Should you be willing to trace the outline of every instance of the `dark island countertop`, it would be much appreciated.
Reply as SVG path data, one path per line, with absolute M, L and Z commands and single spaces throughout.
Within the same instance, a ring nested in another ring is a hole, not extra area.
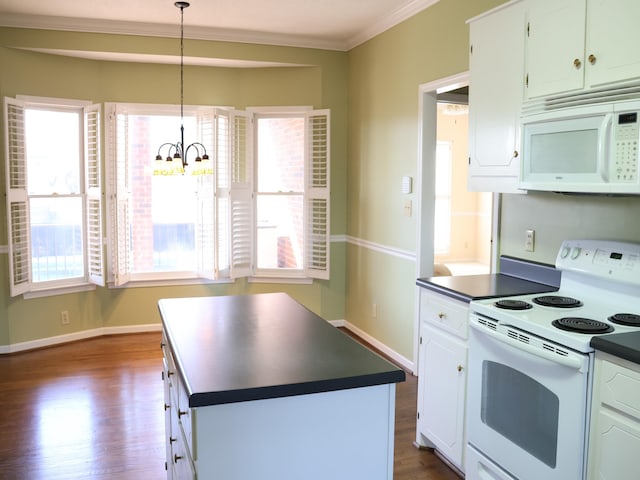
M 442 276 L 416 279 L 416 285 L 467 303 L 473 300 L 557 291 L 560 283 L 560 272 L 550 265 L 528 261 L 504 255 L 500 257 L 500 267 L 501 273 L 459 276 Z
M 185 386 L 190 407 L 194 407 L 299 395 L 401 382 L 405 380 L 404 371 L 366 348 L 300 304 L 284 293 L 252 295 L 161 299 L 158 304 L 163 324 L 179 375 Z
M 629 332 L 625 333 L 616 333 L 604 335 L 596 335 L 591 339 L 590 344 L 595 349 L 635 363 L 640 365 L 640 332 Z

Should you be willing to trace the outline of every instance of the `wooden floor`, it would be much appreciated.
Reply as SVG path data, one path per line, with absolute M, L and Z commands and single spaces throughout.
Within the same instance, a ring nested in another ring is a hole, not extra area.
M 164 425 L 160 338 L 159 332 L 101 337 L 39 350 L 0 356 L 0 479 L 14 480 L 105 479 L 159 480 L 165 478 L 164 461 Z M 456 480 L 460 479 L 431 452 L 414 449 L 417 381 L 409 374 L 407 381 L 397 385 L 396 431 L 394 479 L 399 480 Z

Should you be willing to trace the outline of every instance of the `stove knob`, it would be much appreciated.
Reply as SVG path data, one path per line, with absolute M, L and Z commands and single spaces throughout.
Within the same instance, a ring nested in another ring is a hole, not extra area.
M 572 250 L 571 255 L 571 259 L 575 260 L 576 259 L 580 256 L 581 252 L 581 248 L 579 247 L 574 247 Z
M 563 247 L 560 254 L 561 258 L 565 258 L 569 255 L 570 249 L 571 248 L 564 246 L 566 247 Z

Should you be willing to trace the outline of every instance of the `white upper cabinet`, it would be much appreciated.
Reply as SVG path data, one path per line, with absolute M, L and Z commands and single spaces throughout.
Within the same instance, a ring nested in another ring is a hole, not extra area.
M 517 188 L 520 164 L 520 112 L 523 96 L 524 63 L 523 59 L 524 43 L 524 2 L 510 2 L 470 21 L 470 76 L 469 99 L 469 156 L 468 191 L 487 191 L 507 193 L 524 193 Z
M 640 78 L 640 49 L 636 48 L 640 40 L 640 30 L 637 25 L 640 14 L 640 2 L 636 0 L 537 0 L 528 3 L 526 14 L 526 26 L 525 59 L 526 63 L 525 96 L 530 99 L 614 84 Z
M 588 17 L 586 51 L 587 67 L 586 71 L 587 87 L 595 87 L 621 81 L 640 79 L 640 30 L 639 26 L 640 16 L 640 0 L 589 0 L 587 10 Z

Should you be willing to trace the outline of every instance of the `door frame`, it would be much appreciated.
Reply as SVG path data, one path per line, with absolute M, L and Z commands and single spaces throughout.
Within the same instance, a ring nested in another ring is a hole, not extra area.
M 437 95 L 469 85 L 470 81 L 470 75 L 469 70 L 461 73 L 423 84 L 419 85 L 418 108 L 418 150 L 416 191 L 418 200 L 417 204 L 416 275 L 416 279 L 433 276 L 434 252 L 434 227 L 433 220 L 435 208 L 435 164 L 437 116 Z M 491 224 L 491 250 L 490 269 L 492 273 L 497 271 L 499 219 L 500 205 L 501 198 L 500 194 L 493 194 L 493 200 Z M 416 286 L 414 301 L 414 343 L 413 356 L 414 374 L 418 375 L 419 332 L 420 291 L 421 287 Z

